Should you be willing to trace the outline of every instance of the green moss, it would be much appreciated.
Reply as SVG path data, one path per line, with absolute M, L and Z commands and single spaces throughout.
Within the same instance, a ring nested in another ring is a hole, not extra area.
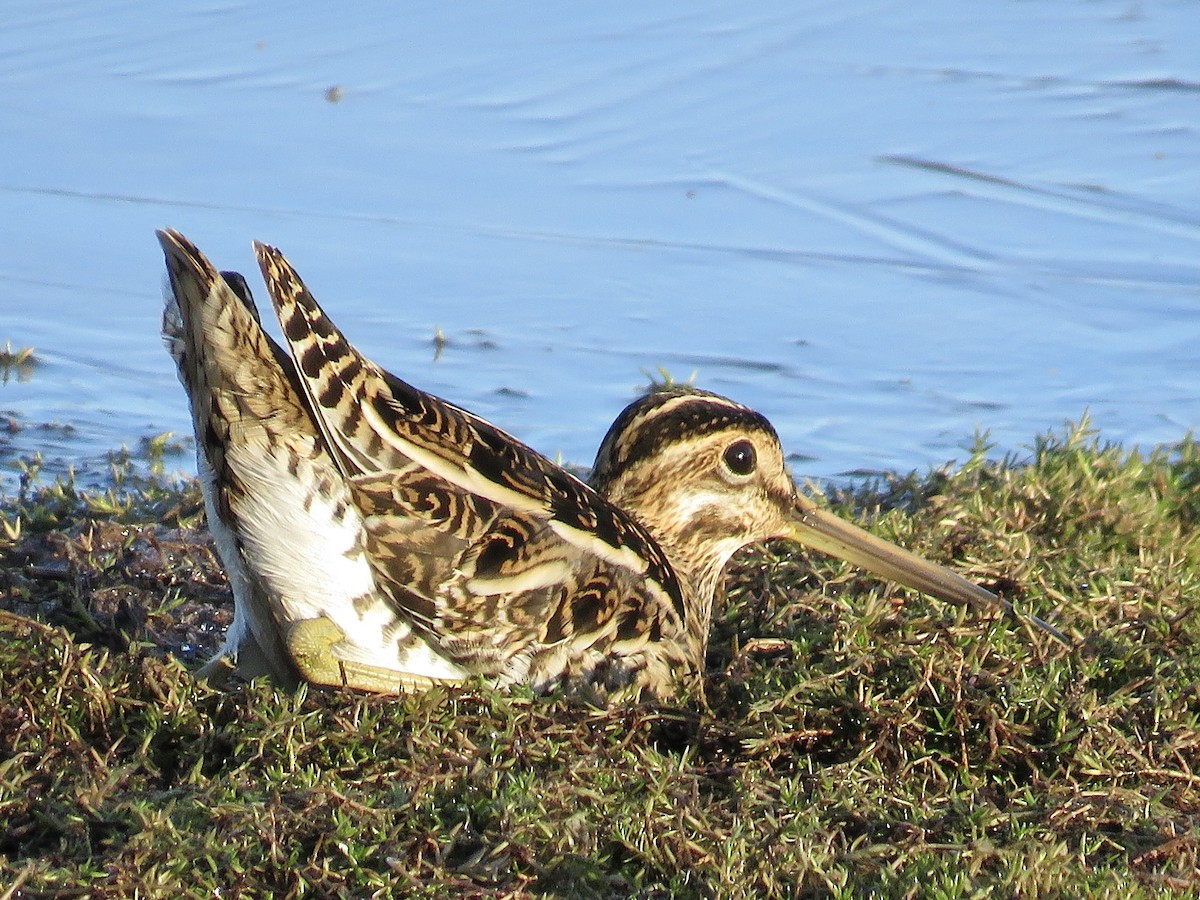
M 1075 652 L 1002 616 L 960 610 L 875 581 L 836 561 L 773 546 L 741 555 L 730 572 L 728 604 L 714 626 L 706 706 L 593 708 L 579 701 L 464 689 L 388 699 L 317 690 L 289 694 L 259 683 L 221 694 L 195 682 L 188 669 L 211 648 L 228 613 L 228 594 L 200 525 L 196 486 L 127 478 L 103 494 L 34 481 L 0 511 L 0 883 L 28 894 L 362 896 L 958 896 L 995 895 L 1195 896 L 1200 846 L 1200 626 L 1195 615 L 1200 448 L 1191 440 L 1145 455 L 1105 445 L 1083 427 L 1037 441 L 1026 460 L 987 461 L 984 445 L 961 469 L 877 480 L 830 496 L 830 503 L 883 535 L 994 587 L 1077 638 Z

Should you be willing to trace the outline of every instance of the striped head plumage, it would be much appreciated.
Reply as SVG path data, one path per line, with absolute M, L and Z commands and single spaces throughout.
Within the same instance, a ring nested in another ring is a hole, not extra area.
M 540 690 L 580 681 L 611 691 L 671 695 L 703 674 L 706 639 L 725 563 L 741 546 L 774 537 L 799 541 L 921 590 L 953 601 L 1005 602 L 948 570 L 920 559 L 817 508 L 795 489 L 776 433 L 763 415 L 718 395 L 682 387 L 651 393 L 631 403 L 604 437 L 588 485 L 489 423 L 390 374 L 357 351 L 328 318 L 288 261 L 274 247 L 254 246 L 285 340 L 286 352 L 261 329 L 248 289 L 231 273 L 219 273 L 180 233 L 160 232 L 172 285 L 163 329 L 192 404 L 201 476 L 213 535 L 235 591 L 236 621 L 213 667 L 388 692 L 482 677 L 498 684 L 527 683 Z

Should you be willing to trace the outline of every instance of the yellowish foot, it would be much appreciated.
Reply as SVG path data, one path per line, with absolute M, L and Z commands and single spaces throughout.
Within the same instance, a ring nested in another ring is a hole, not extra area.
M 337 624 L 325 616 L 294 622 L 286 631 L 287 646 L 293 661 L 302 678 L 314 684 L 349 688 L 383 694 L 397 694 L 407 690 L 426 689 L 444 681 L 373 665 L 359 660 L 345 658 L 337 652 L 336 646 L 345 640 L 345 634 Z

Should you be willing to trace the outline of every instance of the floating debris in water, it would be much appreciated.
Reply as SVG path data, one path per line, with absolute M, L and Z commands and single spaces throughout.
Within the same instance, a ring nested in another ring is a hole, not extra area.
M 24 382 L 30 379 L 38 361 L 34 354 L 34 347 L 25 347 L 14 350 L 10 342 L 6 341 L 3 348 L 0 352 L 0 382 L 8 383 L 14 373 L 19 381 Z

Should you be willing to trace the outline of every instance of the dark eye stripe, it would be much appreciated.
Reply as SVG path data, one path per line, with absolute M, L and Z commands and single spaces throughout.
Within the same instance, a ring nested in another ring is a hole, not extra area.
M 754 471 L 756 464 L 756 453 L 753 442 L 743 439 L 735 442 L 726 449 L 723 456 L 724 463 L 735 475 L 746 476 Z

